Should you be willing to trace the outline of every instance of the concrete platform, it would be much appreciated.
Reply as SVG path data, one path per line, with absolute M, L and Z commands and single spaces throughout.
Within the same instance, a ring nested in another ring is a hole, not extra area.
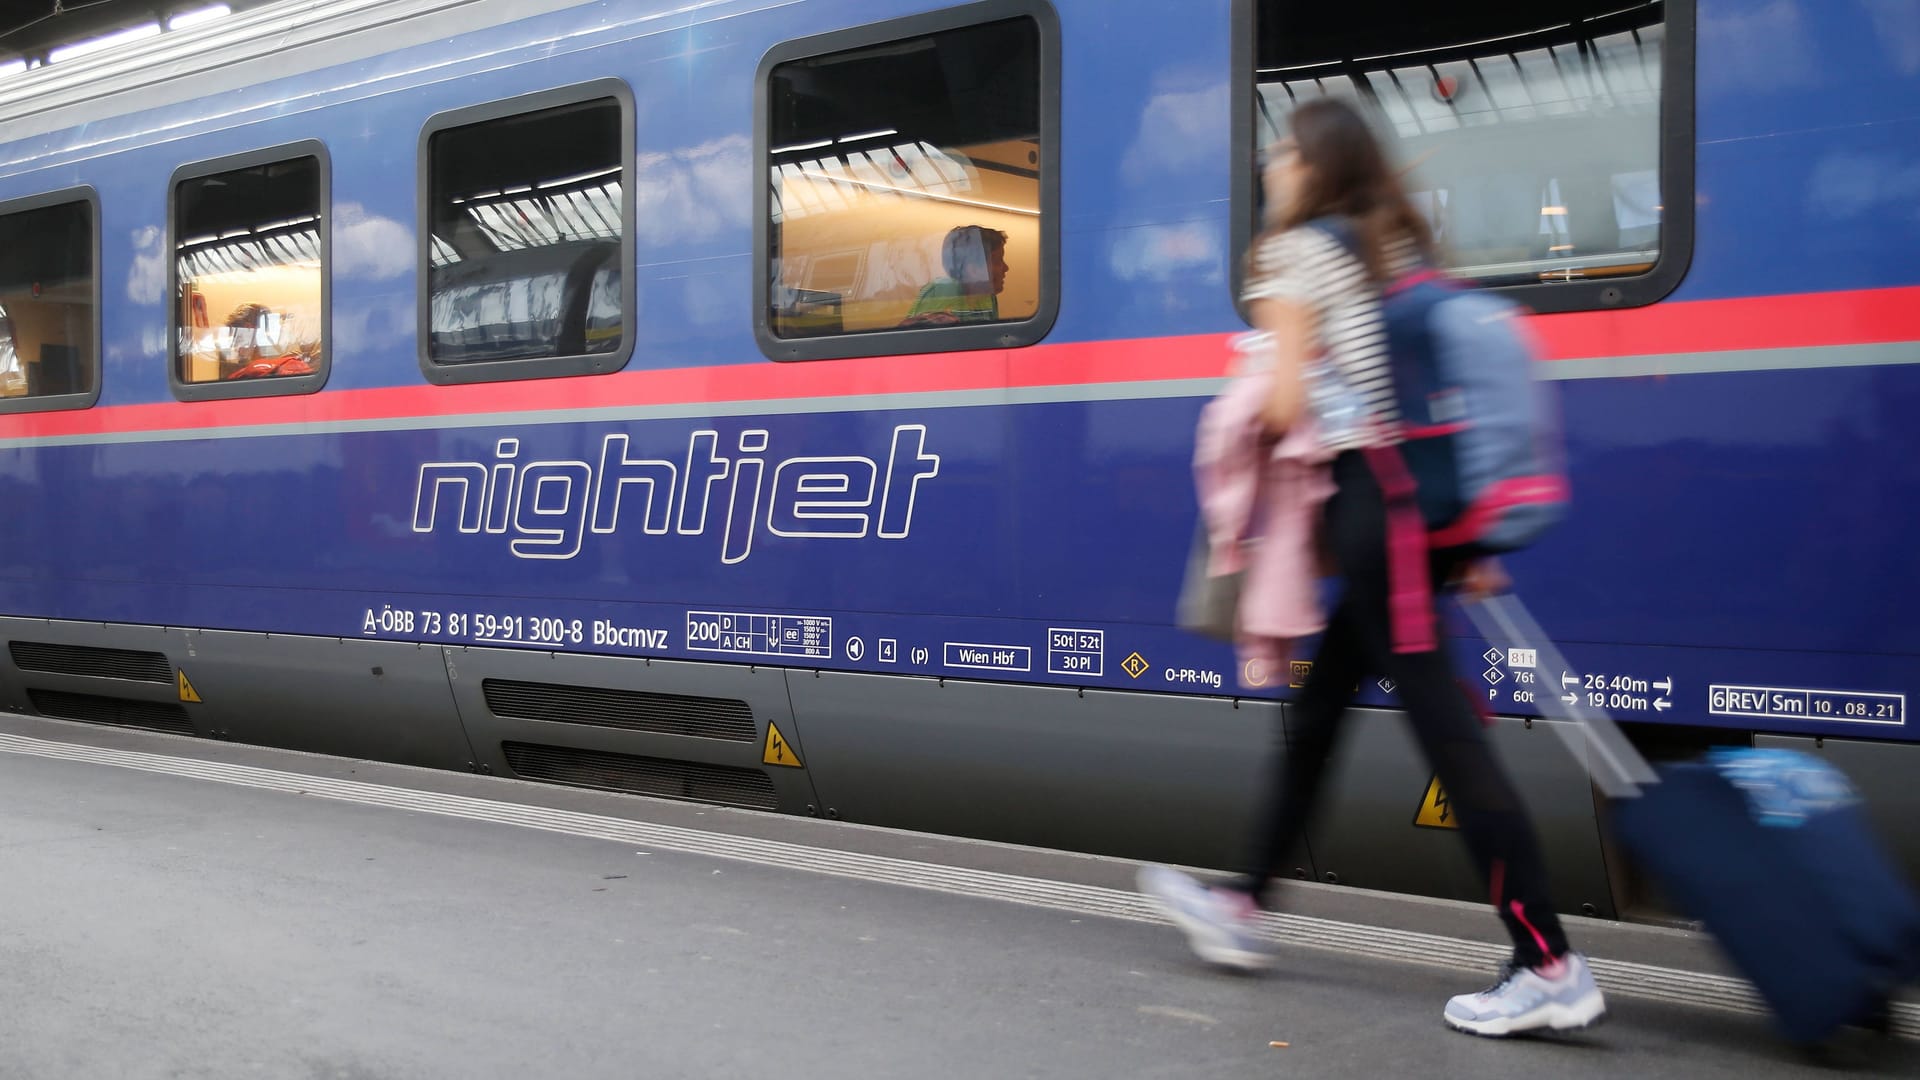
M 1116 861 L 8 716 L 0 728 L 0 1077 L 1148 1077 L 1175 1076 L 1780 1077 L 1827 1072 L 1777 1041 L 1698 934 L 1577 919 L 1571 929 L 1615 987 L 1611 1024 L 1565 1040 L 1483 1041 L 1444 1030 L 1438 1017 L 1446 996 L 1490 982 L 1500 932 L 1484 908 L 1303 885 L 1270 931 L 1284 944 L 1279 971 L 1258 979 L 1205 971 L 1129 890 L 1133 866 Z M 1872 1074 L 1920 1075 L 1920 1041 L 1855 1042 L 1841 1058 Z M 1695 990 L 1716 1009 L 1673 1004 Z

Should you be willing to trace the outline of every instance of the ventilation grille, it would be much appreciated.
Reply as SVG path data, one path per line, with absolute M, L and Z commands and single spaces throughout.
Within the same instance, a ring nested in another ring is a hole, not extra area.
M 29 698 L 35 710 L 46 717 L 120 726 L 187 735 L 197 734 L 186 709 L 175 703 L 143 701 L 29 688 Z
M 110 678 L 168 684 L 174 681 L 173 668 L 162 653 L 26 641 L 11 641 L 10 650 L 14 664 L 21 670 L 80 676 Z
M 771 779 L 759 770 L 505 741 L 501 746 L 513 771 L 523 778 L 655 797 L 757 809 L 777 810 L 777 800 Z
M 481 683 L 488 708 L 498 717 L 558 722 L 752 743 L 756 733 L 750 706 L 742 700 L 503 680 L 487 679 Z

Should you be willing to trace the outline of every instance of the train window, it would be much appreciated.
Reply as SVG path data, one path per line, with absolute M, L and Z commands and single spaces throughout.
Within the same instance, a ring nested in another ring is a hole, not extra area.
M 99 363 L 97 320 L 99 308 L 97 208 L 91 191 L 70 191 L 0 204 L 0 412 L 26 412 L 89 407 L 97 398 Z
M 765 268 L 756 277 L 756 334 L 771 359 L 810 359 L 1017 346 L 1040 340 L 1052 325 L 1058 302 L 1058 34 L 1052 9 L 1032 0 L 989 1 L 789 43 L 773 49 L 761 63 L 756 134 L 764 184 L 757 193 L 756 233 Z
M 320 143 L 304 142 L 191 165 L 175 173 L 172 190 L 172 386 L 183 401 L 315 392 L 324 384 L 328 371 L 327 160 Z
M 1242 251 L 1262 211 L 1252 152 L 1281 133 L 1294 106 L 1322 95 L 1339 95 L 1360 104 L 1407 173 L 1409 192 L 1433 224 L 1451 270 L 1463 279 L 1522 292 L 1516 299 L 1542 312 L 1651 303 L 1676 286 L 1690 258 L 1692 219 L 1692 0 L 1492 0 L 1470 5 L 1436 5 L 1408 0 L 1350 0 L 1339 5 L 1297 0 L 1242 0 L 1242 12 L 1256 22 L 1239 59 L 1243 69 L 1236 176 Z
M 633 294 L 633 107 L 630 89 L 615 79 L 437 115 L 423 132 L 422 251 L 422 370 L 435 383 L 562 376 L 618 370 L 632 354 Z

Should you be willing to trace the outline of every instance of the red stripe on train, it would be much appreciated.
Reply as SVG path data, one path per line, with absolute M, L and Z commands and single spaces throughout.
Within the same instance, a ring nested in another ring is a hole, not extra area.
M 1622 311 L 1573 313 L 1536 318 L 1530 323 L 1551 359 L 1560 359 L 1890 343 L 1920 340 L 1920 286 L 1660 304 Z
M 46 413 L 0 415 L 0 440 L 289 424 L 335 424 L 350 421 L 668 404 L 694 404 L 1113 383 L 1217 377 L 1225 372 L 1227 334 L 1206 335 L 1037 345 L 1028 348 L 790 363 L 757 362 L 703 367 L 646 369 L 639 357 L 623 372 L 604 376 L 447 386 L 418 385 L 200 403 L 165 402 Z M 1920 287 L 1660 304 L 1645 308 L 1536 317 L 1530 322 L 1550 360 L 1920 341 Z

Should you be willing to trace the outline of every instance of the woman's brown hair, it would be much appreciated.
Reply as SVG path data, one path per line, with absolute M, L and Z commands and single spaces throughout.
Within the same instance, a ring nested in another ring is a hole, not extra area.
M 1370 278 L 1378 284 L 1389 277 L 1386 254 L 1390 242 L 1404 238 L 1429 262 L 1438 261 L 1430 224 L 1411 204 L 1397 175 L 1358 109 L 1342 100 L 1322 97 L 1301 105 L 1292 112 L 1289 120 L 1294 146 L 1307 170 L 1302 187 L 1262 239 L 1323 216 L 1341 215 L 1353 222 L 1359 254 Z

